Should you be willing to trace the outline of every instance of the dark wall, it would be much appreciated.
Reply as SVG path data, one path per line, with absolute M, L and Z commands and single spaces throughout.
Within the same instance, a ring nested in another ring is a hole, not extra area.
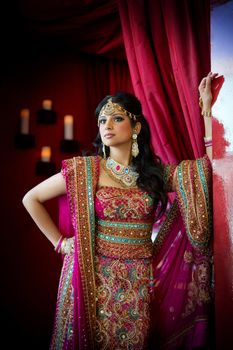
M 117 72 L 118 86 L 109 80 L 111 68 L 122 66 L 122 63 L 110 62 L 104 58 L 83 54 L 64 45 L 59 45 L 26 29 L 20 15 L 11 3 L 7 8 L 2 8 L 0 37 L 2 45 L 1 52 L 0 79 L 0 108 L 1 170 L 1 191 L 2 195 L 1 208 L 2 219 L 1 232 L 1 254 L 2 258 L 1 271 L 2 282 L 1 295 L 1 312 L 3 336 L 7 343 L 6 349 L 48 349 L 52 328 L 55 309 L 56 296 L 61 266 L 61 259 L 54 251 L 53 247 L 39 231 L 21 203 L 24 194 L 32 187 L 47 177 L 38 176 L 35 171 L 36 162 L 40 159 L 40 148 L 45 145 L 52 146 L 52 160 L 56 163 L 57 172 L 60 168 L 61 160 L 80 153 L 84 149 L 90 149 L 97 130 L 96 121 L 93 113 L 97 103 L 109 92 L 110 86 L 120 88 L 119 74 Z M 14 142 L 19 126 L 19 115 L 21 108 L 30 108 L 30 131 L 35 137 L 35 148 L 23 150 L 16 147 Z M 63 118 L 65 114 L 72 114 L 74 118 L 74 137 L 80 142 L 80 151 L 76 153 L 61 153 L 59 147 L 60 141 L 63 137 Z M 51 99 L 57 114 L 57 123 L 52 125 L 41 125 L 37 123 L 36 114 L 44 99 Z M 58 213 L 58 205 L 57 200 L 53 200 L 46 204 L 53 218 L 57 223 Z M 123 70 L 128 78 L 128 67 L 123 63 Z

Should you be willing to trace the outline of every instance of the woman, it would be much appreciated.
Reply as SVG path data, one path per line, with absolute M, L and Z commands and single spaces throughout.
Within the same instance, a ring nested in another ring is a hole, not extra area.
M 150 136 L 148 124 L 142 113 L 140 102 L 133 95 L 121 93 L 106 97 L 96 109 L 99 131 L 95 144 L 99 155 L 94 157 L 78 157 L 63 161 L 61 172 L 44 181 L 29 191 L 23 198 L 23 203 L 31 216 L 40 229 L 64 258 L 59 287 L 54 332 L 51 343 L 51 349 L 144 349 L 150 348 L 191 349 L 197 346 L 207 346 L 207 334 L 210 293 L 209 287 L 211 250 L 209 246 L 211 229 L 209 192 L 210 178 L 211 138 L 211 82 L 217 75 L 211 73 L 200 82 L 199 88 L 205 125 L 206 156 L 195 161 L 186 161 L 177 166 L 168 166 L 164 168 L 159 158 L 153 155 L 150 149 Z M 54 223 L 43 205 L 44 201 L 63 195 L 67 196 L 72 226 L 67 234 L 73 237 L 65 237 Z M 166 218 L 154 243 L 151 241 L 152 224 L 166 212 Z M 167 191 L 177 191 L 177 199 L 167 213 Z

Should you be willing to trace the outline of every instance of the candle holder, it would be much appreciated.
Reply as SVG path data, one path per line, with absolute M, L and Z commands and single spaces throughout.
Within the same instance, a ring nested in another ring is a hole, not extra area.
M 35 136 L 31 134 L 27 134 L 17 133 L 15 137 L 15 147 L 19 149 L 27 149 L 34 148 L 35 146 Z
M 56 172 L 56 166 L 54 162 L 46 162 L 39 160 L 41 161 L 37 161 L 36 166 L 36 175 L 43 176 L 51 176 L 55 174 Z
M 77 140 L 72 140 L 62 139 L 60 142 L 60 151 L 63 153 L 70 153 L 77 152 L 79 149 L 79 144 Z

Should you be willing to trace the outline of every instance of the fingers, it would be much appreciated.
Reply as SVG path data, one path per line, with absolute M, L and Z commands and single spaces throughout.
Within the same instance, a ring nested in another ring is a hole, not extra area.
M 212 80 L 218 76 L 218 73 L 215 73 L 209 72 L 207 76 L 207 78 L 210 77 L 211 79 Z
M 212 80 L 218 76 L 218 73 L 215 73 L 209 72 L 207 76 L 204 77 L 201 81 L 199 85 L 199 89 L 198 87 L 200 93 L 204 92 L 204 90 L 209 89 L 210 89 Z

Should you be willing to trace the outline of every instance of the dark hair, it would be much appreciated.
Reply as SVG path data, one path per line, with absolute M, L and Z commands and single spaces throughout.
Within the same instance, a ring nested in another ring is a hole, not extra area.
M 156 206 L 159 204 L 158 219 L 165 212 L 167 205 L 167 195 L 164 188 L 163 173 L 163 165 L 159 156 L 155 155 L 152 151 L 151 146 L 151 139 L 149 125 L 142 113 L 142 109 L 140 101 L 133 94 L 124 92 L 118 92 L 114 95 L 108 95 L 99 103 L 95 111 L 95 114 L 98 119 L 101 108 L 106 104 L 108 99 L 111 97 L 113 102 L 117 103 L 128 111 L 139 116 L 136 120 L 141 123 L 141 130 L 137 138 L 139 149 L 139 155 L 132 160 L 133 169 L 138 172 L 139 176 L 137 180 L 137 186 L 142 189 L 148 192 L 152 197 Z M 99 132 L 93 144 L 97 149 L 97 153 L 103 157 L 102 144 L 100 133 Z M 106 147 L 106 155 L 109 156 L 109 147 Z M 137 123 L 131 119 L 132 127 Z

